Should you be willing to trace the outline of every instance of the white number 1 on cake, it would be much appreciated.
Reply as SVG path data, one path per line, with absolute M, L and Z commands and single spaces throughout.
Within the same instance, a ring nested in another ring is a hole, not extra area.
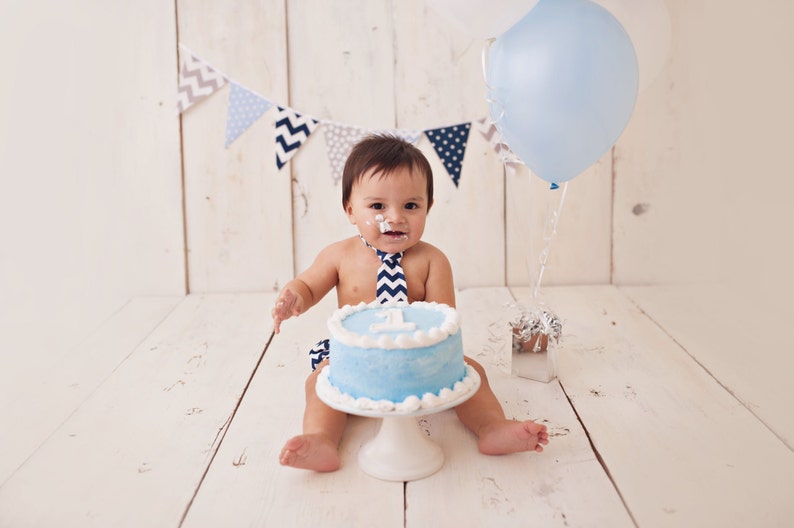
M 385 318 L 387 322 L 381 323 L 372 323 L 369 330 L 374 333 L 401 331 L 410 331 L 416 329 L 416 324 L 412 322 L 405 322 L 403 316 L 403 311 L 399 308 L 393 308 L 380 311 L 375 315 Z

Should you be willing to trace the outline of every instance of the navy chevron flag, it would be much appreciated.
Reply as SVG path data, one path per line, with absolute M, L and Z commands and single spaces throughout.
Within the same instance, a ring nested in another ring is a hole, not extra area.
M 279 170 L 294 156 L 308 137 L 317 127 L 319 122 L 313 118 L 299 114 L 287 107 L 277 106 L 278 111 L 275 118 L 276 134 L 276 163 Z
M 377 254 L 380 258 L 382 263 L 378 270 L 377 281 L 376 299 L 378 303 L 383 304 L 392 301 L 408 301 L 407 292 L 407 286 L 404 274 L 403 269 L 400 263 L 403 253 L 386 253 L 376 249 Z

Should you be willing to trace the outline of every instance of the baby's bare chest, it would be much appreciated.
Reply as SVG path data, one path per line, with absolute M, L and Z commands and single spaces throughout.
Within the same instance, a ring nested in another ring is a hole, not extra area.
M 347 304 L 355 305 L 364 302 L 368 303 L 374 301 L 377 295 L 378 272 L 381 266 L 379 261 L 374 263 L 368 262 L 352 262 L 340 267 L 337 288 L 337 295 L 340 306 Z M 422 271 L 421 266 L 417 266 L 415 262 L 407 261 L 401 266 L 406 282 L 409 302 L 425 300 L 425 285 L 427 278 L 427 273 Z

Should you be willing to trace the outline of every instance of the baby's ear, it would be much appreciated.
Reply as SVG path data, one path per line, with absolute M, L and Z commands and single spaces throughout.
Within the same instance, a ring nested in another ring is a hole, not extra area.
M 350 203 L 347 203 L 344 208 L 345 212 L 348 217 L 349 222 L 354 225 L 356 224 L 353 214 L 353 212 L 352 207 Z

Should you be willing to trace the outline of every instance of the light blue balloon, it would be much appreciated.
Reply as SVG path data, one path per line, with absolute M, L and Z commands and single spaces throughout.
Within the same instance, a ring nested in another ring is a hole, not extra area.
M 619 22 L 604 8 L 588 0 L 541 0 L 530 12 L 493 43 L 488 57 L 487 78 L 489 93 L 489 112 L 505 142 L 533 172 L 546 181 L 560 183 L 572 179 L 594 163 L 615 144 L 632 114 L 638 91 L 638 68 L 636 55 L 629 36 Z

